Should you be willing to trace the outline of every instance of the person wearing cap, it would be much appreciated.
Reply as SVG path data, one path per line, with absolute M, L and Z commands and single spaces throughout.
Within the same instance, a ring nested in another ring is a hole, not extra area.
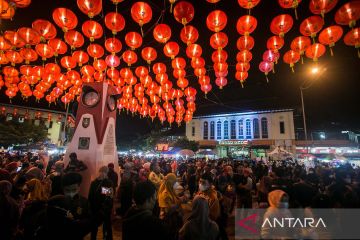
M 78 172 L 85 171 L 87 168 L 86 164 L 82 161 L 78 160 L 77 155 L 75 152 L 72 152 L 69 156 L 70 160 L 64 171 L 67 172 Z

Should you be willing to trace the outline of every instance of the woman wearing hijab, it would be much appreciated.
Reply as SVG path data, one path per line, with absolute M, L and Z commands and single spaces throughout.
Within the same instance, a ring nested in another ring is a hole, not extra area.
M 216 223 L 210 219 L 209 214 L 209 209 L 207 200 L 203 197 L 199 196 L 196 196 L 193 201 L 192 206 L 192 211 L 190 216 L 179 232 L 179 240 L 214 240 L 219 239 L 219 229 Z

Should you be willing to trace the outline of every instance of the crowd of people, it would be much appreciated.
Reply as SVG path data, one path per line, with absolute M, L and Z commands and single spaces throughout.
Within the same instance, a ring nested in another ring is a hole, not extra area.
M 335 168 L 325 163 L 317 162 L 313 168 L 307 168 L 296 161 L 280 161 L 268 162 L 252 160 L 238 161 L 227 159 L 214 160 L 202 159 L 179 160 L 158 158 L 148 159 L 133 156 L 119 157 L 120 175 L 112 163 L 99 169 L 97 177 L 90 183 L 88 196 L 79 195 L 82 178 L 81 174 L 88 168 L 74 153 L 70 154 L 70 162 L 65 167 L 62 156 L 52 156 L 48 162 L 40 156 L 33 156 L 30 152 L 24 156 L 0 153 L 0 225 L 1 239 L 83 239 L 87 234 L 94 240 L 101 233 L 103 239 L 113 239 L 113 218 L 121 219 L 121 232 L 123 240 L 138 239 L 210 239 L 228 239 L 233 232 L 228 230 L 235 227 L 231 220 L 236 208 L 265 208 L 269 209 L 284 208 L 360 208 L 360 169 L 348 164 Z M 263 239 L 268 233 L 264 228 Z M 97 232 L 102 225 L 102 233 Z

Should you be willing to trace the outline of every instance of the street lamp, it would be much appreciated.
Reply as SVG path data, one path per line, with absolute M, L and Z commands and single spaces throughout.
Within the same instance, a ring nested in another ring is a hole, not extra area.
M 309 89 L 313 84 L 315 80 L 319 79 L 321 76 L 326 70 L 326 68 L 320 68 L 316 65 L 317 66 L 313 66 L 310 70 L 312 77 L 310 78 L 311 82 L 309 83 L 305 80 L 301 86 L 300 87 L 301 98 L 302 108 L 303 121 L 305 137 L 305 140 L 308 140 L 307 132 L 306 119 L 304 101 L 303 94 L 303 90 Z

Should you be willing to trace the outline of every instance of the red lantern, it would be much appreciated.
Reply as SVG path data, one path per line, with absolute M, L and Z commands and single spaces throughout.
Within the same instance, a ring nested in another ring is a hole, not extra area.
M 55 38 L 50 40 L 49 41 L 48 43 L 51 48 L 52 48 L 54 52 L 54 56 L 56 57 L 60 54 L 65 54 L 67 51 L 67 46 L 65 42 L 57 38 Z
M 177 86 L 182 89 L 182 90 L 188 86 L 189 82 L 186 78 L 179 78 L 177 81 Z
M 84 22 L 82 26 L 82 31 L 86 37 L 87 37 L 91 40 L 89 41 L 92 42 L 96 39 L 98 39 L 102 37 L 103 33 L 103 29 L 101 25 L 97 22 L 92 20 L 88 20 Z
M 80 71 L 82 75 L 90 76 L 94 76 L 93 75 L 95 72 L 95 70 L 93 66 L 89 65 L 86 65 L 82 67 Z
M 335 25 L 328 27 L 323 30 L 322 31 L 319 36 L 319 41 L 320 43 L 325 45 L 329 45 L 331 54 L 332 57 L 333 55 L 333 53 L 332 48 L 338 40 L 342 37 L 343 33 L 342 27 Z
M 263 61 L 265 61 L 275 63 L 277 64 L 277 62 L 280 57 L 280 56 L 279 52 L 275 52 L 271 50 L 268 50 L 264 52 L 263 57 Z
M 125 35 L 125 41 L 128 46 L 133 50 L 140 47 L 142 45 L 142 41 L 143 41 L 142 37 L 139 33 L 135 32 L 130 32 Z
M 62 67 L 67 69 L 69 71 L 74 68 L 76 67 L 76 61 L 72 58 L 74 57 L 69 56 L 66 56 L 62 57 L 60 62 Z
M 75 30 L 71 30 L 66 32 L 65 31 L 64 38 L 67 44 L 71 46 L 72 49 L 79 48 L 84 44 L 84 39 L 83 35 L 79 32 Z
M 235 74 L 235 78 L 239 81 L 240 81 L 242 88 L 244 87 L 243 84 L 248 77 L 248 72 L 241 72 L 237 71 Z
M 317 33 L 321 30 L 324 24 L 324 21 L 322 17 L 318 16 L 311 16 L 303 20 L 303 21 L 300 26 L 300 30 L 301 34 L 305 36 L 309 36 L 313 38 L 315 38 Z
M 93 44 L 90 44 L 87 48 L 87 53 L 90 55 L 88 56 L 95 58 L 93 59 L 101 58 L 104 54 L 104 50 L 102 46 L 101 45 L 92 43 Z
M 278 35 L 281 37 L 282 37 L 291 29 L 293 25 L 293 21 L 292 17 L 288 14 L 281 14 L 283 15 L 279 15 L 274 18 L 273 19 L 270 26 L 270 29 L 273 34 Z
M 23 59 L 20 54 L 17 51 L 9 50 L 6 53 L 6 58 L 10 61 L 13 66 L 15 66 L 15 64 L 18 64 L 22 62 L 23 60 Z
M 147 76 L 149 73 L 149 72 L 148 68 L 147 68 L 143 66 L 140 66 L 136 68 L 135 72 L 136 76 L 140 78 L 143 77 Z
M 124 61 L 125 62 L 130 66 L 135 63 L 137 62 L 137 55 L 134 51 L 130 50 L 127 50 L 123 53 L 122 57 Z
M 360 50 L 359 52 L 360 44 L 360 28 L 355 28 L 350 31 L 345 35 L 344 40 L 345 44 L 349 46 L 355 46 L 356 49 L 358 49 L 358 56 L 360 59 Z
M 116 33 L 122 31 L 125 27 L 125 20 L 123 16 L 119 13 L 115 12 L 109 12 L 105 17 L 105 25 L 108 29 L 112 31 L 113 35 L 114 35 L 118 34 Z
M 252 59 L 252 53 L 249 51 L 247 50 L 243 50 L 239 52 L 236 57 L 237 62 L 250 62 Z
M 118 67 L 120 64 L 120 58 L 118 56 L 114 55 L 110 54 L 112 55 L 108 55 L 105 59 L 105 61 L 108 67 L 110 67 L 112 69 Z
M 78 21 L 76 16 L 70 9 L 64 8 L 58 8 L 54 10 L 52 16 L 55 23 L 65 32 L 66 32 L 73 29 L 77 27 Z
M 290 50 L 286 52 L 283 57 L 283 61 L 288 64 L 289 64 L 292 70 L 292 72 L 294 72 L 294 68 L 293 68 L 295 63 L 297 63 L 300 59 L 300 54 L 297 52 L 293 50 Z
M 106 50 L 113 54 L 120 52 L 122 48 L 122 44 L 120 40 L 114 37 L 106 39 L 105 44 L 105 46 Z
M 141 28 L 142 26 L 150 21 L 152 17 L 152 11 L 151 6 L 144 2 L 137 2 L 133 4 L 131 8 L 131 15 L 134 21 L 138 23 Z
M 255 41 L 254 43 L 254 38 L 250 36 L 241 36 L 237 41 L 237 47 L 239 51 L 245 50 L 249 50 L 249 51 L 254 47 Z
M 182 69 L 177 68 L 173 70 L 173 75 L 176 79 L 180 78 L 184 78 L 186 75 L 186 71 L 183 69 Z
M 216 32 L 222 31 L 226 26 L 227 22 L 227 16 L 224 11 L 218 10 L 214 10 L 207 16 L 206 23 L 207 26 L 211 31 Z
M 15 13 L 15 8 L 9 5 L 8 1 L 1 0 L 0 7 L 1 5 L 0 18 L 1 19 L 12 19 Z
M 83 13 L 88 15 L 89 18 L 92 18 L 100 13 L 102 9 L 102 0 L 77 0 L 77 4 L 79 8 Z
M 228 64 L 226 63 L 214 63 L 213 67 L 215 72 L 226 72 L 228 69 Z
M 157 53 L 155 49 L 151 47 L 146 47 L 142 49 L 141 54 L 143 59 L 149 64 L 157 58 Z
M 179 45 L 175 42 L 168 42 L 164 47 L 163 49 L 164 53 L 167 57 L 171 57 L 169 58 L 173 59 L 178 55 L 179 51 Z
M 178 57 L 173 60 L 172 61 L 172 67 L 175 69 L 184 69 L 186 67 L 186 63 L 185 59 L 181 57 Z
M 33 62 L 37 60 L 38 59 L 38 55 L 33 49 L 29 48 L 21 48 L 19 52 L 21 56 L 25 61 L 26 64 L 30 64 L 28 63 Z
M 44 39 L 49 40 L 55 38 L 57 34 L 57 31 L 54 25 L 49 21 L 41 19 L 37 19 L 39 20 L 35 20 L 32 24 L 32 28 L 40 34 L 42 42 L 43 41 L 46 40 Z
M 240 62 L 236 64 L 236 71 L 242 72 L 246 72 L 249 71 L 250 67 L 250 64 L 245 62 Z
M 121 78 L 128 79 L 132 77 L 133 75 L 133 73 L 130 68 L 123 68 L 120 70 L 120 74 Z
M 298 36 L 300 37 L 296 37 L 291 43 L 291 49 L 297 52 L 301 55 L 303 55 L 306 49 L 311 45 L 311 41 L 310 38 L 303 36 Z
M 166 65 L 162 63 L 155 63 L 153 66 L 153 70 L 154 74 L 157 74 L 166 73 Z
M 267 48 L 274 51 L 274 52 L 278 52 L 278 50 L 282 48 L 284 44 L 284 39 L 278 36 L 274 36 L 270 37 L 267 41 Z
M 198 39 L 199 35 L 198 30 L 194 27 L 190 25 L 188 25 L 183 27 L 180 33 L 180 37 L 183 42 L 188 45 L 195 43 Z
M 227 78 L 223 77 L 219 77 L 217 78 L 216 78 L 215 83 L 221 90 L 225 85 L 226 87 L 228 80 L 227 82 Z
M 254 17 L 250 15 L 245 15 L 241 17 L 240 17 L 237 22 L 237 29 L 238 33 L 242 35 L 246 35 L 246 36 L 250 34 L 256 29 L 257 25 L 257 19 Z
M 186 54 L 189 58 L 193 59 L 196 58 L 201 57 L 202 53 L 202 49 L 200 45 L 196 44 L 192 44 L 188 46 L 186 50 Z
M 247 9 L 251 9 L 253 8 L 260 3 L 260 0 L 238 0 L 238 4 L 243 8 Z
M 0 51 L 5 51 L 11 49 L 11 45 L 9 41 L 2 36 L 0 34 Z
M 18 33 L 13 31 L 5 31 L 4 36 L 4 38 L 10 42 L 10 44 L 17 48 L 21 48 L 25 46 L 26 42 L 25 44 L 24 38 L 23 40 Z
M 267 76 L 270 71 L 272 71 L 273 67 L 273 63 L 265 61 L 263 61 L 259 64 L 259 68 L 263 73 L 264 71 L 265 77 L 266 75 L 267 83 L 269 81 Z
M 221 50 L 221 49 L 225 48 L 228 43 L 228 38 L 226 34 L 222 32 L 217 32 L 212 35 L 210 39 L 210 43 L 211 47 L 217 50 Z
M 219 62 L 226 62 L 226 61 L 228 57 L 228 55 L 226 51 L 224 50 L 220 50 L 218 51 L 214 51 L 212 55 L 212 61 L 216 63 Z
M 36 45 L 35 49 L 38 55 L 41 56 L 43 61 L 44 61 L 48 58 L 51 58 L 54 54 L 54 52 L 52 48 L 47 44 L 39 44 L 37 45 Z
M 313 59 L 313 61 L 317 61 L 319 57 L 321 57 L 326 51 L 326 47 L 323 45 L 319 43 L 314 43 L 306 49 L 305 54 L 307 57 Z
M 31 45 L 35 45 L 39 43 L 40 41 L 40 35 L 36 31 L 31 28 L 21 27 L 23 28 L 18 29 L 18 31 L 17 31 L 19 35 L 26 43 L 26 44 Z
M 342 25 L 350 25 L 348 26 L 353 27 L 356 25 L 356 21 L 360 18 L 360 1 L 352 1 L 345 4 L 340 8 L 337 11 L 335 15 L 335 20 L 337 24 Z
M 194 8 L 192 4 L 186 1 L 181 1 L 175 6 L 174 11 L 174 16 L 176 20 L 184 25 L 191 22 L 194 17 Z
M 153 31 L 153 35 L 154 39 L 160 43 L 165 43 L 170 39 L 171 35 L 171 28 L 166 24 L 157 24 Z
M 196 69 L 194 68 L 204 67 L 205 65 L 205 60 L 201 57 L 194 57 L 193 59 L 192 57 L 191 64 L 192 68 Z
M 89 56 L 86 52 L 82 51 L 74 51 L 72 55 L 73 59 L 77 62 L 79 66 L 81 66 L 89 61 Z
M 311 0 L 310 3 L 309 7 L 311 12 L 314 14 L 322 14 L 320 15 L 324 18 L 325 13 L 326 13 L 332 10 L 336 5 L 338 1 L 339 0 Z
M 283 8 L 287 9 L 289 8 L 293 8 L 295 12 L 295 16 L 297 20 L 298 19 L 297 10 L 297 6 L 298 8 L 299 2 L 300 4 L 302 0 L 278 0 L 279 5 Z

